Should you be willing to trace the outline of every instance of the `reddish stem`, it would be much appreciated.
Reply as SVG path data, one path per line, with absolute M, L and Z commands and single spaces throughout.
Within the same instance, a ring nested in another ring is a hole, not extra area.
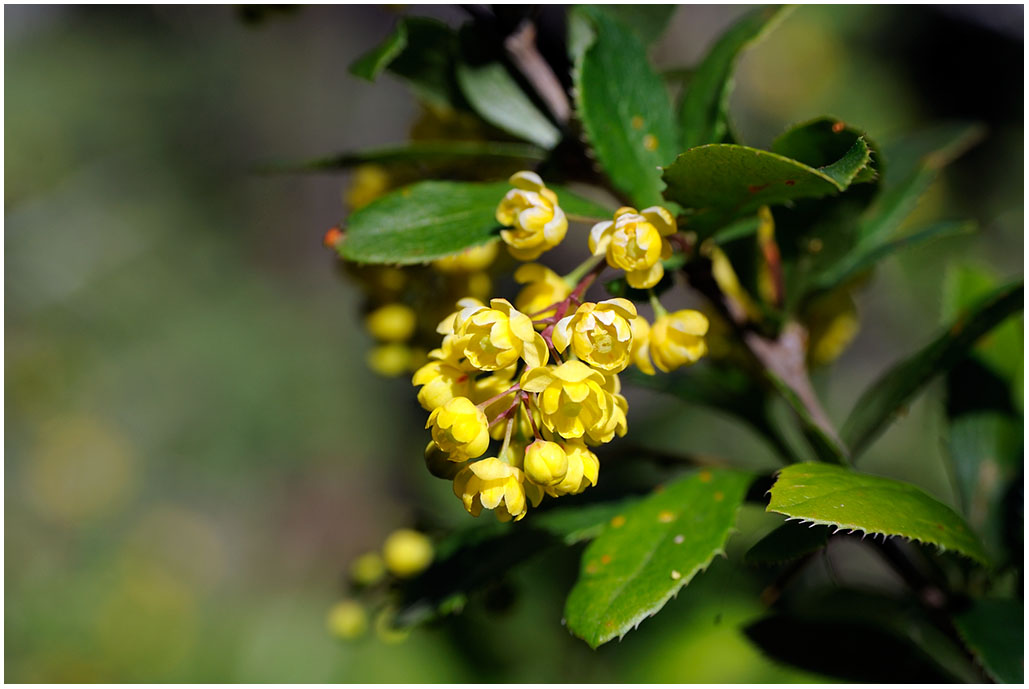
M 534 418 L 529 402 L 529 394 L 525 393 L 521 393 L 521 400 L 524 405 L 533 430 L 534 436 L 536 440 L 541 440 L 542 438 Z
M 517 383 L 508 389 L 476 405 L 480 409 L 484 410 L 488 406 L 507 395 L 519 390 L 520 386 Z

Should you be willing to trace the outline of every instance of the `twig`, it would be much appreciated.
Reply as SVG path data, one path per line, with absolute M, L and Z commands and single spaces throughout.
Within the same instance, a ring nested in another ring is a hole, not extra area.
M 526 20 L 511 34 L 504 41 L 505 48 L 514 65 L 532 85 L 556 120 L 563 126 L 569 121 L 571 114 L 571 107 L 562 85 L 536 47 L 536 27 L 531 21 Z

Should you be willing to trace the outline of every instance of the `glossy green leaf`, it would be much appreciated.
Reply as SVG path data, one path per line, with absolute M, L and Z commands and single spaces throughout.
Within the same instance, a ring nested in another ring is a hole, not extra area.
M 415 141 L 405 144 L 355 151 L 293 163 L 285 163 L 266 166 L 265 170 L 274 172 L 343 170 L 367 163 L 383 165 L 434 165 L 464 162 L 503 160 L 513 161 L 541 161 L 545 156 L 544 151 L 535 146 L 525 144 L 487 141 Z
M 385 68 L 406 82 L 419 98 L 434 105 L 448 107 L 462 107 L 463 103 L 454 76 L 457 41 L 456 34 L 446 25 L 438 20 L 422 17 L 404 17 L 398 23 L 396 28 L 383 42 L 357 60 L 351 67 L 351 73 L 373 81 Z
M 770 492 L 771 498 L 766 510 L 805 522 L 833 526 L 839 530 L 860 531 L 871 535 L 897 536 L 935 545 L 942 549 L 955 551 L 986 565 L 987 557 L 980 541 L 958 514 L 917 487 L 896 480 L 854 472 L 845 468 L 822 463 L 803 463 L 789 466 L 781 470 Z
M 954 617 L 954 623 L 960 636 L 992 679 L 1000 683 L 1024 683 L 1024 606 L 1021 600 L 984 599 L 977 601 L 966 611 Z
M 711 144 L 693 148 L 679 155 L 672 164 L 664 169 L 663 178 L 667 184 L 666 197 L 687 208 L 713 213 L 716 217 L 727 221 L 753 211 L 762 205 L 775 205 L 798 199 L 822 197 L 837 194 L 846 189 L 856 176 L 869 162 L 869 147 L 860 138 L 840 159 L 827 166 L 815 168 L 777 154 L 735 144 Z
M 566 545 L 570 545 L 595 538 L 607 528 L 613 518 L 623 513 L 636 502 L 635 498 L 614 501 L 584 504 L 533 512 L 526 521 L 528 527 L 543 530 L 561 539 Z
M 339 246 L 339 253 L 345 259 L 363 263 L 413 264 L 426 262 L 495 240 L 500 228 L 495 218 L 496 207 L 511 186 L 506 182 L 476 183 L 427 181 L 419 183 L 391 192 L 352 214 L 347 220 L 344 239 Z M 560 205 L 568 215 L 608 216 L 611 211 L 560 188 L 550 186 L 558 195 Z
M 390 63 L 400 55 L 406 47 L 408 39 L 406 18 L 402 18 L 391 33 L 378 45 L 351 64 L 349 71 L 354 75 L 373 82 L 381 72 L 388 67 Z
M 818 275 L 812 285 L 821 290 L 828 290 L 843 283 L 870 268 L 880 261 L 902 250 L 923 245 L 938 239 L 974 233 L 977 224 L 969 221 L 947 221 L 933 224 L 910 233 L 903 237 L 873 246 L 857 247 Z
M 946 371 L 967 354 L 980 338 L 1013 314 L 1022 309 L 1024 297 L 1023 285 L 1021 281 L 997 289 L 958 319 L 930 344 L 887 371 L 861 395 L 841 430 L 843 440 L 855 456 L 875 439 L 895 413 L 936 376 Z
M 575 63 L 574 78 L 577 110 L 589 143 L 615 188 L 624 193 L 633 203 L 642 208 L 662 202 L 660 166 L 669 163 L 680 149 L 672 108 L 663 81 L 650 65 L 644 44 L 624 26 L 596 8 L 578 7 L 573 13 L 589 22 L 596 39 Z
M 684 148 L 691 148 L 706 144 L 723 142 L 728 130 L 728 116 L 729 100 L 733 83 L 732 75 L 735 65 L 743 50 L 766 32 L 785 14 L 781 6 L 769 6 L 758 8 L 748 13 L 720 37 L 694 72 L 680 104 L 680 122 Z
M 475 111 L 486 121 L 504 131 L 548 149 L 553 148 L 560 140 L 561 134 L 557 127 L 538 109 L 503 65 L 495 61 L 474 65 L 462 61 L 457 64 L 456 74 L 458 83 L 464 96 Z
M 744 563 L 750 565 L 777 565 L 807 555 L 820 549 L 828 543 L 829 527 L 816 525 L 804 525 L 787 522 L 772 531 L 750 548 L 744 556 Z
M 854 179 L 854 183 L 872 181 L 876 179 L 882 167 L 881 156 L 877 146 L 869 140 L 864 131 L 832 117 L 820 117 L 791 128 L 775 139 L 769 150 L 773 152 L 798 161 L 815 168 L 826 166 L 843 157 L 858 139 L 864 139 L 871 152 L 871 163 L 863 168 Z
M 589 545 L 583 555 L 579 578 L 566 601 L 565 616 L 569 630 L 594 648 L 624 634 L 657 611 L 699 572 L 707 567 L 715 556 L 723 552 L 751 478 L 747 473 L 703 470 L 689 475 L 665 486 L 627 509 Z

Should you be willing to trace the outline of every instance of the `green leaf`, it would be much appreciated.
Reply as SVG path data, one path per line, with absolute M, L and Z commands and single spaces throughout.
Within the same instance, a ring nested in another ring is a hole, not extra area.
M 527 526 L 543 530 L 559 538 L 568 546 L 595 538 L 607 528 L 612 519 L 623 513 L 636 502 L 635 497 L 623 500 L 595 503 L 590 503 L 534 512 L 527 520 Z
M 458 89 L 454 75 L 457 41 L 456 34 L 445 24 L 437 20 L 421 17 L 404 17 L 398 23 L 393 33 L 378 46 L 351 65 L 351 73 L 373 81 L 385 68 L 406 82 L 420 99 L 438 106 L 461 108 L 464 104 Z
M 339 246 L 339 253 L 344 259 L 364 263 L 414 264 L 426 262 L 496 240 L 499 227 L 495 217 L 496 206 L 511 187 L 507 182 L 476 183 L 427 181 L 414 184 L 392 192 L 351 214 L 346 224 L 344 239 Z M 611 211 L 559 187 L 550 186 L 559 195 L 559 204 L 567 214 L 600 217 L 609 216 Z
M 789 466 L 781 470 L 770 492 L 771 498 L 766 510 L 806 522 L 834 526 L 839 530 L 861 531 L 873 535 L 898 536 L 935 545 L 943 549 L 952 550 L 987 565 L 987 556 L 980 541 L 957 513 L 912 485 L 891 479 L 857 473 L 841 467 L 817 463 L 803 463 Z
M 777 565 L 807 555 L 820 549 L 828 543 L 829 527 L 800 525 L 787 522 L 769 533 L 748 550 L 744 557 L 744 563 L 750 565 Z
M 932 224 L 927 227 L 915 231 L 901 238 L 866 247 L 859 246 L 823 271 L 813 282 L 813 286 L 821 290 L 828 290 L 843 283 L 875 265 L 879 261 L 905 249 L 926 244 L 937 239 L 973 233 L 976 229 L 976 223 L 969 221 L 947 221 Z
M 486 121 L 504 131 L 548 149 L 552 148 L 561 140 L 561 132 L 534 104 L 502 64 L 495 61 L 474 65 L 461 61 L 457 66 L 456 75 L 461 91 L 474 110 Z
M 649 64 L 645 47 L 635 35 L 605 13 L 589 7 L 577 7 L 573 13 L 588 20 L 596 38 L 576 63 L 574 79 L 577 110 L 589 142 L 613 185 L 640 208 L 662 203 L 660 166 L 669 163 L 680 149 L 673 113 L 664 82 Z
M 734 144 L 709 144 L 690 149 L 679 155 L 672 164 L 664 169 L 663 178 L 668 186 L 664 196 L 686 208 L 705 212 L 724 222 L 753 211 L 762 205 L 782 204 L 796 199 L 817 198 L 837 194 L 846 189 L 856 176 L 869 162 L 869 147 L 860 138 L 842 158 L 827 166 L 815 168 L 777 154 Z
M 1022 308 L 1024 297 L 1023 283 L 1020 281 L 997 289 L 958 319 L 942 334 L 930 344 L 890 369 L 862 394 L 845 423 L 841 432 L 844 441 L 855 457 L 877 436 L 891 417 L 932 379 L 947 370 L 966 355 L 981 337 Z
M 661 35 L 679 6 L 672 4 L 664 5 L 642 4 L 611 4 L 593 6 L 598 10 L 607 14 L 627 27 L 643 44 L 654 43 Z
M 733 85 L 732 74 L 736 63 L 743 50 L 762 36 L 785 14 L 780 6 L 759 7 L 745 15 L 718 40 L 694 72 L 680 104 L 680 121 L 684 148 L 691 148 L 706 144 L 722 142 L 728 132 L 728 115 L 729 99 Z
M 565 616 L 569 630 L 594 648 L 616 637 L 621 637 L 645 618 L 654 614 L 699 572 L 707 567 L 716 555 L 722 553 L 751 479 L 750 475 L 738 472 L 703 470 L 669 484 L 630 507 L 588 546 L 583 555 L 579 578 L 566 601 Z
M 392 33 L 377 46 L 357 59 L 349 68 L 350 73 L 369 81 L 374 81 L 381 72 L 388 67 L 390 63 L 400 55 L 406 47 L 408 39 L 406 18 L 402 18 L 397 24 Z
M 435 165 L 452 163 L 496 160 L 523 161 L 541 161 L 545 156 L 543 151 L 535 146 L 517 143 L 485 141 L 414 141 L 404 144 L 356 151 L 299 162 L 278 164 L 266 166 L 265 170 L 273 172 L 345 170 L 361 164 L 372 163 L 383 165 Z
M 864 217 L 858 228 L 858 242 L 863 245 L 873 245 L 881 243 L 897 229 L 914 209 L 918 201 L 938 175 L 939 170 L 964 152 L 982 137 L 982 128 L 977 125 L 947 125 L 907 136 L 901 144 L 888 148 L 883 152 L 890 170 L 884 177 L 884 189 L 874 206 Z
M 991 678 L 1000 683 L 1024 683 L 1024 616 L 1023 601 L 987 599 L 976 601 L 970 609 L 954 617 L 954 622 L 960 636 L 982 665 Z

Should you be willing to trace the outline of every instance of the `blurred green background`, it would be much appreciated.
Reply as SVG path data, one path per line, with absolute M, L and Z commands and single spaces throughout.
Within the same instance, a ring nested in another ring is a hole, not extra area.
M 403 140 L 419 110 L 403 86 L 388 77 L 373 85 L 350 76 L 345 68 L 389 31 L 396 16 L 380 7 L 308 7 L 249 22 L 238 8 L 5 7 L 5 286 L 6 290 L 5 653 L 7 681 L 606 681 L 739 682 L 811 679 L 763 658 L 736 628 L 761 613 L 759 577 L 720 559 L 661 614 L 620 642 L 592 652 L 560 627 L 561 605 L 574 577 L 578 550 L 558 562 L 531 562 L 513 574 L 516 598 L 504 611 L 475 600 L 463 616 L 415 632 L 402 644 L 338 642 L 325 632 L 325 612 L 338 597 L 346 563 L 428 509 L 440 525 L 468 523 L 447 483 L 434 481 L 422 467 L 423 417 L 408 381 L 379 379 L 363 365 L 371 339 L 361 330 L 359 289 L 342 280 L 319 240 L 341 216 L 342 175 L 260 176 L 251 171 L 262 161 L 302 158 Z M 843 357 L 816 378 L 831 415 L 839 422 L 870 377 L 928 340 L 940 323 L 941 289 L 949 266 L 970 265 L 1004 278 L 1021 273 L 1023 252 L 1022 7 L 800 7 L 741 61 L 732 111 L 744 141 L 761 147 L 790 124 L 824 114 L 835 115 L 883 140 L 946 118 L 982 121 L 988 138 L 946 172 L 921 205 L 920 217 L 975 218 L 979 234 L 943 241 L 887 261 L 858 299 L 862 331 Z M 776 466 L 766 447 L 722 417 L 672 401 L 642 396 L 630 413 L 630 426 L 647 424 L 650 447 L 718 455 L 752 468 Z M 932 389 L 871 451 L 863 468 L 912 481 L 949 504 L 956 500 L 944 467 L 939 388 Z M 681 7 L 652 54 L 661 67 L 690 66 L 744 7 Z M 771 525 L 757 508 L 747 507 L 730 561 Z M 860 552 L 841 552 L 869 585 L 895 586 L 890 574 Z M 409 11 L 460 22 L 459 8 L 420 6 Z

